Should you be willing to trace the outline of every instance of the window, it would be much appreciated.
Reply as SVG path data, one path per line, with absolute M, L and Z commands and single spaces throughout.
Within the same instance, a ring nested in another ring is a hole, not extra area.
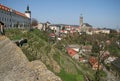
M 11 23 L 11 19 L 9 19 L 10 21 Z
M 3 16 L 2 18 L 2 22 L 4 20 Z

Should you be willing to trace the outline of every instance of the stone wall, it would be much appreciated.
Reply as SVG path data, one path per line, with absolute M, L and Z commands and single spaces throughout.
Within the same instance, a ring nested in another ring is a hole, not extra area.
M 28 60 L 19 47 L 18 47 L 10 41 L 7 37 L 1 36 L 0 37 L 0 81 L 61 81 L 61 79 L 53 73 L 47 69 L 45 65 L 39 60 L 34 61 L 30 62 Z

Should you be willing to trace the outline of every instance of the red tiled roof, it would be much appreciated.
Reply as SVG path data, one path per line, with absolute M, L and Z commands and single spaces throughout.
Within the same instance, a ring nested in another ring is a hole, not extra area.
M 92 66 L 97 62 L 98 62 L 95 57 L 91 57 L 89 60 L 89 61 Z
M 68 53 L 71 57 L 77 54 L 77 51 L 76 51 L 71 48 L 67 48 L 67 51 Z
M 89 60 L 89 62 L 94 70 L 95 70 L 99 69 L 97 68 L 102 69 L 102 67 L 98 62 L 96 58 L 95 57 L 91 57 Z M 99 64 L 99 66 L 97 65 Z
M 64 30 L 59 31 L 62 32 L 62 33 L 66 31 Z
M 25 17 L 28 17 L 26 15 L 18 11 L 14 10 L 14 12 L 18 15 Z
M 1 4 L 0 5 L 0 9 L 7 11 L 11 11 L 9 10 L 11 9 Z
M 1 4 L 0 5 L 0 9 L 7 11 L 10 11 L 10 8 Z M 28 17 L 26 15 L 18 11 L 14 10 L 12 11 L 18 15 L 25 17 Z
M 55 37 L 55 34 L 54 33 L 50 33 L 49 36 L 51 37 Z

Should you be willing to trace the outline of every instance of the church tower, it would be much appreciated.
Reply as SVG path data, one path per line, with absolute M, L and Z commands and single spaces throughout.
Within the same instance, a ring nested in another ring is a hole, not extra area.
M 83 17 L 81 13 L 80 20 L 80 26 L 84 25 L 83 24 Z
M 25 14 L 28 18 L 31 18 L 31 11 L 29 9 L 29 4 L 27 7 L 27 11 L 26 9 Z

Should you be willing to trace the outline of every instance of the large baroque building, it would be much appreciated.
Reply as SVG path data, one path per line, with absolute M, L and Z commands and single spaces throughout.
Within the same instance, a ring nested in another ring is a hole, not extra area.
M 25 28 L 30 27 L 31 21 L 31 11 L 29 11 L 29 6 L 27 6 L 27 8 L 25 12 L 26 13 L 22 13 L 18 11 L 8 7 L 1 4 L 0 5 L 0 20 L 3 24 L 4 22 L 5 27 L 8 28 L 12 28 L 16 27 L 21 28 Z

